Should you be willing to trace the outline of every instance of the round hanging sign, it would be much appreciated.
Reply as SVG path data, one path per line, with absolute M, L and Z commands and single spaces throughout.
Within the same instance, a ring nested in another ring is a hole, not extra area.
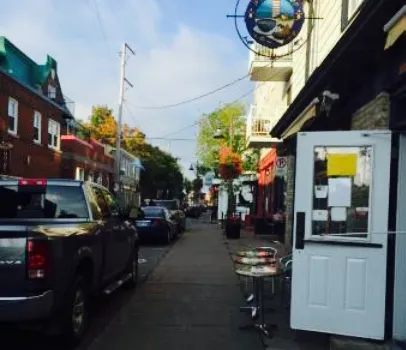
M 275 49 L 286 45 L 292 42 L 298 35 L 304 23 L 305 19 L 303 8 L 303 0 L 251 0 L 247 8 L 245 15 L 245 20 L 247 29 L 252 38 L 258 43 L 268 48 Z

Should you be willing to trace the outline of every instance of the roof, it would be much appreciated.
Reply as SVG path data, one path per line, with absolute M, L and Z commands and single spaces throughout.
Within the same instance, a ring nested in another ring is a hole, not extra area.
M 48 55 L 44 64 L 38 64 L 18 48 L 5 37 L 0 35 L 0 71 L 43 99 L 54 106 L 59 109 L 67 115 L 73 117 L 68 109 L 64 106 L 57 103 L 42 93 L 41 88 L 46 81 L 53 70 L 57 73 L 57 63 L 55 59 Z
M 41 65 L 35 62 L 12 43 L 5 37 L 1 35 L 0 40 L 0 67 L 5 71 L 13 76 L 18 80 L 34 88 L 38 88 L 38 86 L 42 86 L 47 79 L 52 69 L 57 70 L 57 62 L 52 57 L 48 55 L 45 64 Z

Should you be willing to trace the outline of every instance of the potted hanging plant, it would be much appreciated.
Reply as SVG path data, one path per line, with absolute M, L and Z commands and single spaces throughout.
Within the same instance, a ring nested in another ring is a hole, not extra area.
M 230 148 L 226 147 L 221 147 L 219 154 L 219 172 L 222 179 L 224 180 L 227 187 L 228 196 L 227 215 L 226 214 L 225 230 L 227 238 L 240 238 L 241 220 L 239 216 L 235 215 L 235 198 L 233 184 L 233 180 L 239 176 L 242 172 L 242 159 L 238 153 L 234 152 Z

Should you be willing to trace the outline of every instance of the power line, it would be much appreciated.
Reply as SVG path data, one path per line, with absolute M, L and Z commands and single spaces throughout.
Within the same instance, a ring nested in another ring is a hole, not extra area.
M 234 100 L 230 102 L 223 106 L 220 110 L 225 108 L 237 102 L 243 98 L 247 96 L 256 90 L 266 82 L 261 82 L 256 86 Z M 191 128 L 199 124 L 202 119 L 202 117 L 198 117 L 200 118 L 193 123 L 187 126 L 180 129 L 174 131 L 163 136 L 161 137 L 165 137 L 182 132 L 183 131 Z
M 232 86 L 245 79 L 251 76 L 250 72 L 228 83 L 208 92 L 189 99 L 184 100 L 176 103 L 164 105 L 156 106 L 143 106 L 130 103 L 133 107 L 138 109 L 155 110 L 159 110 L 172 108 L 184 105 L 193 102 L 197 101 L 203 98 L 207 97 Z M 263 68 L 266 68 L 270 66 L 275 62 L 271 61 Z
M 179 138 L 174 138 L 158 137 L 146 137 L 147 140 L 160 140 L 177 141 L 191 141 L 195 142 L 197 140 L 195 139 Z
M 158 106 L 146 106 L 136 105 L 132 103 L 130 103 L 133 107 L 139 109 L 154 110 L 167 109 L 176 107 L 196 101 L 209 96 L 227 88 L 234 85 L 250 76 L 250 73 L 247 74 L 229 83 L 203 94 L 197 96 L 177 103 Z
M 101 15 L 97 1 L 99 0 L 84 0 L 84 1 L 89 8 L 90 12 L 94 13 L 96 17 L 103 39 L 107 48 L 109 52 L 113 52 L 110 45 L 107 34 Z M 94 9 L 91 6 L 90 1 L 92 2 Z

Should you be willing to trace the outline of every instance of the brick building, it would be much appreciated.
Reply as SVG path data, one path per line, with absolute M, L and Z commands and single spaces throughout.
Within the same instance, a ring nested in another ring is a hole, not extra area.
M 73 114 L 73 103 L 63 95 L 57 72 L 57 62 L 49 55 L 44 65 L 38 65 L 4 37 L 0 37 L 0 176 L 27 177 L 67 178 L 91 180 L 109 187 L 113 185 L 114 160 L 103 144 L 86 137 L 74 136 L 80 133 L 80 126 L 75 122 Z
M 61 177 L 66 178 L 73 178 L 79 180 L 87 180 L 96 182 L 112 190 L 113 189 L 114 171 L 114 157 L 108 153 L 108 150 L 105 145 L 93 139 L 86 139 L 71 134 L 61 136 L 62 166 Z
M 49 55 L 44 65 L 38 65 L 4 37 L 0 37 L 0 174 L 8 176 L 41 177 L 59 177 L 60 173 L 62 157 L 61 152 L 61 135 L 66 134 L 69 121 L 73 119 L 73 115 L 69 110 L 66 100 L 63 96 L 57 73 L 57 62 Z

